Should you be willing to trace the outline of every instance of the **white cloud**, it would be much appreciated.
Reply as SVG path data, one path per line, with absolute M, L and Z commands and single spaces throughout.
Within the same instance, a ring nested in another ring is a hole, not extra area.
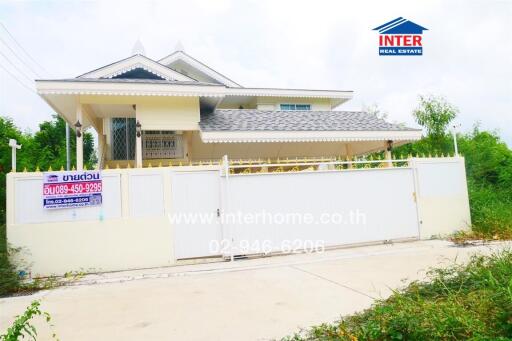
M 351 89 L 356 91 L 354 99 L 339 109 L 359 109 L 362 104 L 378 103 L 381 108 L 389 113 L 389 120 L 414 124 L 410 114 L 417 102 L 417 95 L 427 93 L 441 94 L 460 109 L 459 120 L 467 131 L 478 120 L 485 129 L 499 128 L 504 139 L 512 146 L 512 42 L 506 26 L 512 16 L 512 3 L 507 1 L 346 1 L 216 1 L 194 0 L 185 2 L 178 1 L 116 2 L 0 2 L 1 20 L 31 54 L 48 70 L 47 77 L 72 77 L 129 55 L 135 41 L 140 38 L 149 57 L 157 59 L 171 53 L 178 39 L 182 41 L 187 52 L 243 85 L 316 88 Z M 428 28 L 424 35 L 424 57 L 378 57 L 377 52 L 377 33 L 370 29 L 399 16 L 403 16 Z M 36 129 L 39 122 L 50 117 L 52 111 L 42 100 L 19 85 L 0 69 L 0 114 L 10 114 L 20 126 Z M 0 32 L 0 37 L 5 38 L 5 32 Z

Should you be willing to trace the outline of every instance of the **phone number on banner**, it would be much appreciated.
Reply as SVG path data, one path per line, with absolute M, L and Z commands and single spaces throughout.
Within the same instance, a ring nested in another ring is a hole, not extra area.
M 89 206 L 100 205 L 102 201 L 102 197 L 101 194 L 93 194 L 88 196 L 72 197 L 55 198 L 45 199 L 43 200 L 43 204 L 45 208 L 55 208 L 74 207 Z
M 86 193 L 100 193 L 102 190 L 102 181 L 96 181 L 94 182 L 67 183 L 53 184 L 44 184 L 43 193 L 45 196 L 54 195 L 79 194 Z

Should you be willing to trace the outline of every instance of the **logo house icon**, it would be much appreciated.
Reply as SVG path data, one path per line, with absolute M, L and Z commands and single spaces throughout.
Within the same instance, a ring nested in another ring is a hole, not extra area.
M 422 45 L 422 37 L 423 31 L 428 29 L 406 19 L 399 17 L 373 29 L 379 31 L 379 55 L 384 56 L 400 56 L 413 55 L 417 56 L 423 54 Z

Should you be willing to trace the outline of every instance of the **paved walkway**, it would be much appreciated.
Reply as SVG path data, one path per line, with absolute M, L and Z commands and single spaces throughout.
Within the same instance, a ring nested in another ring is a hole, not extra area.
M 329 251 L 322 254 L 306 254 L 272 257 L 221 263 L 214 263 L 120 272 L 87 276 L 73 285 L 39 293 L 29 296 L 0 299 L 0 331 L 4 331 L 8 324 L 34 299 L 42 299 L 42 308 L 51 314 L 59 340 L 264 340 L 283 337 L 303 327 L 338 319 L 341 315 L 353 313 L 369 307 L 375 298 L 387 297 L 393 288 L 402 287 L 407 281 L 423 278 L 426 268 L 451 263 L 456 258 L 458 262 L 466 261 L 473 252 L 487 253 L 508 245 L 503 243 L 482 246 L 459 248 L 446 241 L 420 241 L 390 245 L 379 245 Z M 41 321 L 37 321 L 39 340 L 50 340 L 48 327 Z

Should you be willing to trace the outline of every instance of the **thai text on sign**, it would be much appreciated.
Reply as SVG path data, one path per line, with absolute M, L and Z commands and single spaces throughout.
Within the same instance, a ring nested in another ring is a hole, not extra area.
M 45 209 L 71 208 L 101 205 L 102 201 L 102 179 L 100 171 L 62 171 L 58 172 L 44 172 L 43 195 L 43 205 Z

